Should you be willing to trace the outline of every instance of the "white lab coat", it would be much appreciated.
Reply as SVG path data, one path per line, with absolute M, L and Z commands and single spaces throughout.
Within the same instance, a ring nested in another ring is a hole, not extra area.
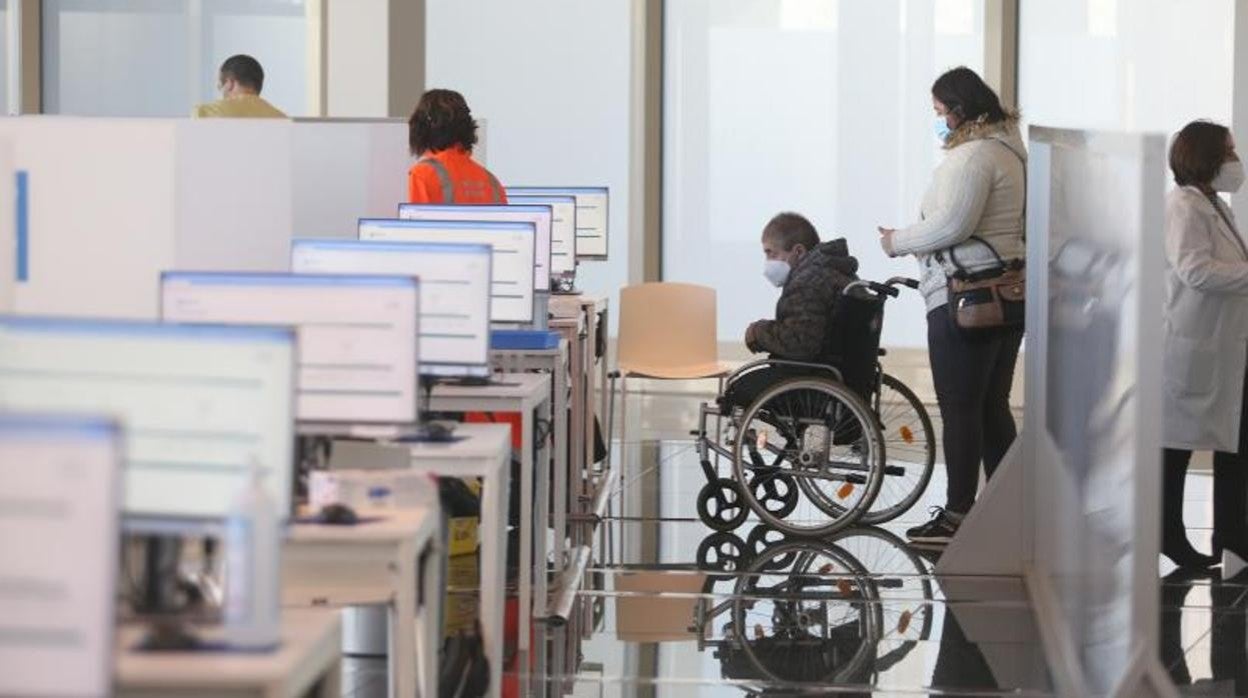
M 1165 223 L 1165 249 L 1167 294 L 1164 318 L 1163 411 L 1164 416 L 1163 443 L 1168 448 L 1238 452 L 1245 370 L 1248 359 L 1248 249 L 1236 230 L 1227 224 L 1212 203 L 1197 187 L 1178 187 L 1167 196 Z M 1220 203 L 1221 210 L 1234 222 L 1230 208 Z

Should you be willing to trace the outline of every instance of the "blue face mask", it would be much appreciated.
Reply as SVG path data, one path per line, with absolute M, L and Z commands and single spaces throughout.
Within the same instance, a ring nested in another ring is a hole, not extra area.
M 953 131 L 948 125 L 946 116 L 936 116 L 934 125 L 936 135 L 941 144 L 947 143 Z

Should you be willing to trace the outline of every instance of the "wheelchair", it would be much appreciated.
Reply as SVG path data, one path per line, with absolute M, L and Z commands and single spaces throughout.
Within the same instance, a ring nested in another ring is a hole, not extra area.
M 831 313 L 824 354 L 827 364 L 766 359 L 749 363 L 724 378 L 716 401 L 700 406 L 696 443 L 706 481 L 697 498 L 698 517 L 715 531 L 734 531 L 753 513 L 771 527 L 789 536 L 826 536 L 857 523 L 875 525 L 890 521 L 910 509 L 923 493 L 931 477 L 935 459 L 935 439 L 930 419 L 922 403 L 906 385 L 882 371 L 879 361 L 884 354 L 879 345 L 885 301 L 900 295 L 900 287 L 918 288 L 918 281 L 897 277 L 883 283 L 860 280 L 847 285 Z M 734 387 L 776 377 L 748 400 L 736 399 Z M 730 477 L 720 475 L 720 461 L 728 461 Z

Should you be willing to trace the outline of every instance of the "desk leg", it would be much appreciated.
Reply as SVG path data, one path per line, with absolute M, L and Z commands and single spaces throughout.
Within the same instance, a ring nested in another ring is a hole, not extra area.
M 529 629 L 531 624 L 533 595 L 532 584 L 534 577 L 533 545 L 535 532 L 534 528 L 534 498 L 533 415 L 526 409 L 522 414 L 521 427 L 521 490 L 520 541 L 519 580 L 520 593 L 519 608 L 519 629 L 518 648 L 523 651 L 531 648 Z
M 585 474 L 587 467 L 585 460 L 586 415 L 588 408 L 586 404 L 585 375 L 586 376 L 584 349 L 585 341 L 578 336 L 571 353 L 572 359 L 571 376 L 572 388 L 571 407 L 572 413 L 571 434 L 571 471 L 573 475 L 573 493 L 578 499 L 587 495 L 588 491 L 585 485 Z
M 553 377 L 554 385 L 554 427 L 552 447 L 554 455 L 554 473 L 555 477 L 553 502 L 554 506 L 553 522 L 555 531 L 554 556 L 556 568 L 562 570 L 568 561 L 564 559 L 567 533 L 567 516 L 569 509 L 568 484 L 570 475 L 569 470 L 568 445 L 567 392 L 566 365 L 561 361 L 557 361 Z
M 536 532 L 534 562 L 536 566 L 535 579 L 535 607 L 540 610 L 543 618 L 549 603 L 548 574 L 549 555 L 548 540 L 551 518 L 551 491 L 550 474 L 554 462 L 552 458 L 551 435 L 548 433 L 546 438 L 537 444 L 539 448 L 539 456 L 536 469 L 535 495 L 538 520 Z M 535 666 L 540 669 L 546 666 L 548 651 L 547 640 L 542 628 L 538 629 L 535 653 L 537 662 Z M 549 396 L 539 406 L 540 413 L 553 430 L 554 417 L 552 409 L 553 403 Z M 561 567 L 561 563 L 557 563 L 556 567 Z
M 506 562 L 510 459 L 508 454 L 499 467 L 500 477 L 486 477 L 484 484 L 481 518 L 482 531 L 480 553 L 480 622 L 484 648 L 490 667 L 490 696 L 501 697 L 501 683 L 504 660 L 504 624 L 506 585 L 505 566 Z
M 431 540 L 418 555 L 416 562 L 418 573 L 417 578 L 420 583 L 419 595 L 423 600 L 418 609 L 417 628 L 417 665 L 420 696 L 434 698 L 438 697 L 438 654 L 442 639 L 443 616 L 440 610 L 446 593 L 443 572 L 445 553 L 437 542 Z M 440 527 L 438 539 L 442 539 Z
M 405 545 L 400 548 L 399 556 L 391 562 L 395 566 L 394 577 L 396 593 L 390 611 L 389 684 L 392 698 L 399 697 L 407 698 L 417 694 L 416 617 L 417 613 L 416 592 L 417 585 L 416 564 L 416 552 L 413 545 Z

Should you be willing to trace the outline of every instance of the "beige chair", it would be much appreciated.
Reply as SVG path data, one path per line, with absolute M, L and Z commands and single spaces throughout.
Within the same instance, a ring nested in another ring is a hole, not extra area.
M 620 316 L 617 349 L 617 370 L 612 375 L 610 392 L 611 412 L 614 413 L 616 378 L 620 378 L 620 465 L 616 473 L 622 485 L 623 471 L 629 454 L 627 406 L 628 378 L 684 380 L 725 377 L 732 368 L 718 360 L 717 316 L 716 293 L 714 289 L 687 283 L 657 282 L 624 287 L 620 293 Z M 612 549 L 611 541 L 606 541 L 608 551 Z
M 728 370 L 718 361 L 717 342 L 717 316 L 716 293 L 714 289 L 692 284 L 664 282 L 643 284 L 622 288 L 620 296 L 620 316 L 617 364 L 620 375 L 625 379 L 629 376 L 663 379 L 694 379 L 723 376 Z

